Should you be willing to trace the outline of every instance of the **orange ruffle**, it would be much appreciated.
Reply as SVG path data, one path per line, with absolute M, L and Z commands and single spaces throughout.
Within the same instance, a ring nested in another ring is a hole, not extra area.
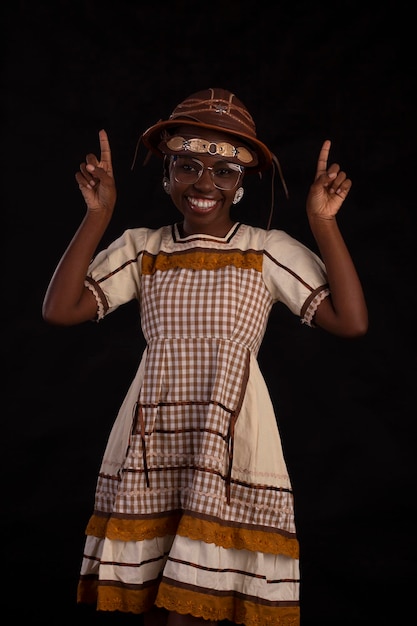
M 172 586 L 166 583 L 161 583 L 158 590 L 157 583 L 142 589 L 134 589 L 121 588 L 116 585 L 101 585 L 97 587 L 97 581 L 87 579 L 79 582 L 77 599 L 79 603 L 96 604 L 98 611 L 118 611 L 139 614 L 149 611 L 153 605 L 182 614 L 189 614 L 209 620 L 219 621 L 226 620 L 247 626 L 300 626 L 300 610 L 297 602 L 291 602 L 256 604 L 248 600 L 223 593 L 220 597 L 210 593 L 204 594 Z
M 177 530 L 177 534 L 195 540 L 200 540 L 206 543 L 213 543 L 227 549 L 230 548 L 251 550 L 249 551 L 276 554 L 283 554 L 295 559 L 299 559 L 299 547 L 298 540 L 294 537 L 289 537 L 283 534 L 278 530 L 273 532 L 254 529 L 243 528 L 238 526 L 229 526 L 206 520 L 193 517 L 189 515 L 183 515 Z
M 142 269 L 143 275 L 149 275 L 159 271 L 165 271 L 175 268 L 187 268 L 195 270 L 207 269 L 208 270 L 213 270 L 232 265 L 239 268 L 248 269 L 254 269 L 259 272 L 262 271 L 262 252 L 246 251 L 226 251 L 228 252 L 211 251 L 206 249 L 194 250 L 196 249 L 177 254 L 166 254 L 159 252 L 158 257 L 145 252 L 143 256 Z
M 245 599 L 232 595 L 228 596 L 224 593 L 220 596 L 198 593 L 189 590 L 171 586 L 164 582 L 160 584 L 156 605 L 162 608 L 182 614 L 189 614 L 209 620 L 217 621 L 228 620 L 237 624 L 245 624 L 245 626 L 300 626 L 300 610 L 297 602 L 274 603 L 274 605 L 262 604 L 256 604 Z
M 213 543 L 224 548 L 244 549 L 256 552 L 275 554 L 282 554 L 295 559 L 299 559 L 299 546 L 298 541 L 294 536 L 290 537 L 278 530 L 273 531 L 243 528 L 235 525 L 222 524 L 178 512 L 174 512 L 167 516 L 149 519 L 125 519 L 101 517 L 96 515 L 91 517 L 86 530 L 86 534 L 102 538 L 125 541 L 138 541 L 176 534 L 207 543 Z

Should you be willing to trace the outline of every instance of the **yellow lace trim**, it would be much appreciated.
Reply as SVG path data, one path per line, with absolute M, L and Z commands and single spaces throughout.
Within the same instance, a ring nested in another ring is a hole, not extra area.
M 77 602 L 81 603 L 90 604 L 95 604 L 97 600 L 97 591 L 98 583 L 97 579 L 87 579 L 79 581 L 77 591 Z
M 222 268 L 226 266 L 232 265 L 239 268 L 248 269 L 254 269 L 258 271 L 262 271 L 262 252 L 255 252 L 251 251 L 245 252 L 221 252 L 201 249 L 177 254 L 169 254 L 159 253 L 157 257 L 144 252 L 142 264 L 142 271 L 143 275 L 148 275 L 152 274 L 156 271 L 165 271 L 174 268 L 187 268 L 196 270 L 205 269 L 210 270 Z
M 157 587 L 156 585 L 149 588 L 135 590 L 124 588 L 105 586 L 99 586 L 97 607 L 99 610 L 131 612 L 136 613 L 142 613 L 151 609 L 154 604 Z
M 180 513 L 162 518 L 154 518 L 150 520 L 129 520 L 112 518 L 108 523 L 106 535 L 109 539 L 116 539 L 126 541 L 141 541 L 147 539 L 151 539 L 155 537 L 162 537 L 166 535 L 175 535 L 180 517 Z
M 294 537 L 288 537 L 278 532 L 273 532 L 221 525 L 218 523 L 195 518 L 188 515 L 183 515 L 177 530 L 178 535 L 185 536 L 195 540 L 201 540 L 207 543 L 214 543 L 225 548 L 247 549 L 251 551 L 275 554 L 283 554 L 295 559 L 299 559 L 299 547 L 298 540 Z
M 78 586 L 77 601 L 81 603 L 96 604 L 98 611 L 118 611 L 139 614 L 150 610 L 153 605 L 182 614 L 189 614 L 209 620 L 219 621 L 226 619 L 234 623 L 249 626 L 299 626 L 300 622 L 298 602 L 283 602 L 278 606 L 259 605 L 237 597 L 232 594 L 219 596 L 194 592 L 189 590 L 171 586 L 166 583 L 161 583 L 158 590 L 157 583 L 142 589 L 128 589 L 113 585 L 97 586 L 97 580 L 88 579 L 80 581 Z
M 294 537 L 289 537 L 279 533 L 279 531 L 273 532 L 222 525 L 216 522 L 209 521 L 178 512 L 169 516 L 144 520 L 131 520 L 101 517 L 96 515 L 91 517 L 86 530 L 86 534 L 101 538 L 107 537 L 114 540 L 131 541 L 138 541 L 176 534 L 207 543 L 212 543 L 227 548 L 246 549 L 252 551 L 275 554 L 283 554 L 295 559 L 299 559 L 299 547 L 298 540 Z
M 298 602 L 282 602 L 281 606 L 269 606 L 262 604 L 256 604 L 232 595 L 228 596 L 223 594 L 219 596 L 194 592 L 189 590 L 171 586 L 166 583 L 161 582 L 155 604 L 159 607 L 182 614 L 187 614 L 213 621 L 228 620 L 237 624 L 245 624 L 245 626 L 300 626 L 300 614 Z
M 156 583 L 143 589 L 135 590 L 115 585 L 98 585 L 91 580 L 79 581 L 77 596 L 77 602 L 87 604 L 96 604 L 97 610 L 104 611 L 113 611 L 130 612 L 139 614 L 150 610 L 154 604 L 158 586 Z
M 90 518 L 85 531 L 85 534 L 88 535 L 103 539 L 106 535 L 106 529 L 109 517 L 104 517 L 98 516 L 93 514 Z
M 86 530 L 86 534 L 101 538 L 107 537 L 108 539 L 127 541 L 140 541 L 157 537 L 162 537 L 166 535 L 175 535 L 181 515 L 181 513 L 172 513 L 167 516 L 158 518 L 133 520 L 122 519 L 111 517 L 102 517 L 95 515 L 91 516 Z

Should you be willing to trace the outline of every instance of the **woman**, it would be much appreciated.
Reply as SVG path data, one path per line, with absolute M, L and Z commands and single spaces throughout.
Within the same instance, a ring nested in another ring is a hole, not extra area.
M 180 103 L 169 118 L 148 128 L 141 138 L 146 148 L 163 159 L 163 185 L 182 217 L 178 223 L 155 229 L 141 227 L 127 230 L 106 249 L 96 253 L 117 201 L 109 142 L 105 130 L 99 132 L 101 159 L 90 153 L 75 176 L 86 204 L 86 214 L 51 279 L 42 308 L 45 321 L 64 326 L 101 318 L 137 298 L 146 346 L 136 375 L 124 399 L 108 441 L 98 479 L 94 512 L 89 521 L 77 600 L 96 604 L 98 610 L 144 613 L 144 624 L 188 625 L 215 624 L 224 619 L 249 626 L 264 624 L 287 626 L 299 624 L 299 560 L 291 486 L 272 404 L 256 359 L 273 303 L 282 302 L 305 324 L 320 327 L 341 337 L 358 337 L 367 332 L 367 308 L 358 276 L 335 218 L 351 187 L 351 181 L 336 163 L 328 166 L 329 140 L 324 141 L 306 204 L 308 221 L 320 252 L 320 257 L 283 231 L 249 226 L 233 220 L 230 209 L 242 199 L 245 176 L 278 167 L 275 156 L 257 137 L 254 121 L 243 103 L 233 93 L 219 88 L 197 92 Z

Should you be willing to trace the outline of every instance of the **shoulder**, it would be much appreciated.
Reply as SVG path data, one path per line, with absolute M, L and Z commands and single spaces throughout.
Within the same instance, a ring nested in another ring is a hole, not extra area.
M 172 239 L 171 233 L 172 231 L 172 226 L 164 226 L 159 228 L 155 229 L 145 227 L 129 228 L 124 231 L 119 238 L 114 241 L 111 245 L 113 247 L 124 247 L 133 248 L 138 251 L 150 247 L 161 246 L 164 241 Z
M 290 244 L 297 245 L 300 243 L 289 235 L 286 231 L 277 229 L 269 229 L 269 230 L 259 227 L 251 226 L 243 223 L 242 228 L 242 236 L 254 247 L 260 249 L 267 249 L 270 247 L 275 247 L 278 245 Z

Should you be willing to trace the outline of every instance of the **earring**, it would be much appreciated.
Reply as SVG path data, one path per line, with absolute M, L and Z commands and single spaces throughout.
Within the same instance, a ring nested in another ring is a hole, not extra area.
M 233 204 L 237 204 L 242 198 L 244 194 L 244 190 L 243 187 L 239 187 L 236 191 L 235 195 L 233 199 Z
M 167 194 L 170 194 L 170 182 L 168 178 L 164 176 L 162 183 L 164 190 Z

